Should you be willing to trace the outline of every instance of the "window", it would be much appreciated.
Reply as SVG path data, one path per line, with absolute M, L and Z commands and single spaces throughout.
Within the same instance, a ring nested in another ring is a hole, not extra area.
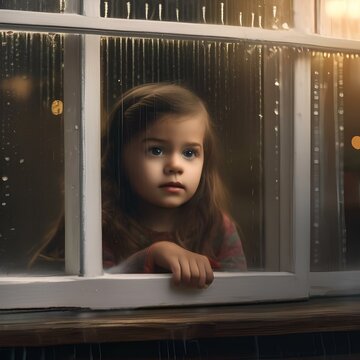
M 356 56 L 360 48 L 358 42 L 334 39 L 323 42 L 323 38 L 310 35 L 314 21 L 307 16 L 314 13 L 315 4 L 277 0 L 270 7 L 262 2 L 246 1 L 201 2 L 201 7 L 192 9 L 189 2 L 95 1 L 69 7 L 67 2 L 54 2 L 53 8 L 28 8 L 2 5 L 0 17 L 2 40 L 0 59 L 6 70 L 1 81 L 2 101 L 2 193 L 0 253 L 2 266 L 0 284 L 2 291 L 0 308 L 64 306 L 102 308 L 226 303 L 303 298 L 308 297 L 309 249 L 314 253 L 314 234 L 310 219 L 310 193 L 316 199 L 311 189 L 318 170 L 314 165 L 310 176 L 312 142 L 316 141 L 316 117 L 312 117 L 312 138 L 310 114 L 315 103 L 310 94 L 322 74 L 318 60 L 325 53 L 342 53 Z M 250 271 L 243 273 L 216 273 L 215 284 L 203 291 L 172 288 L 167 274 L 143 274 L 115 275 L 103 274 L 101 253 L 101 214 L 100 137 L 101 123 L 117 97 L 134 85 L 159 81 L 186 83 L 205 100 L 216 123 L 224 154 L 223 173 L 231 195 L 232 211 L 244 234 L 244 246 Z M 65 273 L 46 267 L 35 273 L 26 273 L 29 250 L 38 243 L 63 208 L 65 215 Z M 313 220 L 317 213 L 313 205 Z M 334 169 L 332 177 L 339 175 Z

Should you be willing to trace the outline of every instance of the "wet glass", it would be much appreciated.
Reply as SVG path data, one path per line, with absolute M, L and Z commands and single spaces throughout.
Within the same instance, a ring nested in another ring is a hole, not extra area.
M 290 120 L 284 112 L 287 104 L 291 104 L 292 89 L 291 76 L 281 76 L 287 73 L 286 66 L 292 63 L 297 51 L 291 48 L 261 45 L 243 41 L 220 41 L 201 39 L 180 39 L 117 37 L 103 37 L 101 41 L 103 122 L 105 123 L 107 115 L 118 98 L 126 91 L 137 85 L 148 83 L 169 82 L 185 85 L 204 100 L 215 123 L 217 135 L 220 140 L 219 153 L 223 154 L 221 172 L 230 194 L 231 212 L 241 230 L 241 237 L 245 252 L 249 270 L 279 271 L 280 245 L 278 241 L 280 214 L 280 139 L 281 115 Z M 273 233 L 268 237 L 264 224 L 270 213 L 272 217 L 271 224 Z M 289 246 L 289 236 L 286 240 Z
M 356 0 L 318 0 L 318 12 L 317 16 L 318 20 L 318 27 L 317 31 L 322 35 L 338 37 L 349 39 L 360 40 L 360 1 Z
M 312 226 L 311 249 L 311 271 L 326 271 L 359 270 L 360 265 L 360 126 L 358 116 L 360 108 L 358 96 L 360 89 L 360 54 L 356 53 L 322 52 L 313 52 L 312 61 L 312 89 L 311 93 L 312 103 Z
M 79 13 L 80 5 L 78 0 L 39 0 L 35 1 L 27 0 L 0 0 L 0 9 L 14 10 L 31 11 L 41 12 L 62 13 Z
M 275 0 L 271 1 L 257 0 L 200 0 L 194 1 L 180 0 L 101 0 L 101 16 L 114 18 L 135 19 L 163 21 L 184 22 L 208 24 L 215 24 L 254 27 L 273 29 L 287 29 L 292 26 L 292 0 Z
M 0 124 L 1 128 L 0 157 L 0 274 L 31 273 L 41 272 L 48 273 L 61 269 L 52 262 L 45 262 L 40 267 L 38 262 L 33 268 L 28 268 L 29 261 L 63 210 L 64 196 L 62 192 L 64 172 L 63 55 L 64 35 L 58 34 L 0 31 L 0 56 L 1 71 L 0 86 Z

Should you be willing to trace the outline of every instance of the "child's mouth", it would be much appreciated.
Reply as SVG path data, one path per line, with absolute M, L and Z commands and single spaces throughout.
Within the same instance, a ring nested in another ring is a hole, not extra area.
M 185 189 L 184 185 L 179 182 L 171 182 L 160 185 L 159 187 L 167 191 L 168 192 L 178 192 Z

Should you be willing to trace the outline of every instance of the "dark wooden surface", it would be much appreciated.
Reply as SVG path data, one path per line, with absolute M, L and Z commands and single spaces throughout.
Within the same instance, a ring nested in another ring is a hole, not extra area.
M 177 340 L 275 335 L 343 331 L 360 331 L 360 297 L 314 299 L 307 301 L 283 303 L 183 308 L 164 308 L 123 311 L 60 310 L 28 311 L 0 311 L 0 347 L 9 346 L 35 346 L 67 344 L 143 341 L 162 340 L 166 339 Z

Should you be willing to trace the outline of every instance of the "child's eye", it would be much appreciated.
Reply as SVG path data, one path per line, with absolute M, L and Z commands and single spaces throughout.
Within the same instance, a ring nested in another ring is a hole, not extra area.
M 150 147 L 148 151 L 151 155 L 157 156 L 161 156 L 163 154 L 163 150 L 159 147 L 153 146 L 154 147 Z
M 183 156 L 188 159 L 191 159 L 197 156 L 198 156 L 198 152 L 196 150 L 192 149 L 185 149 L 183 152 Z

